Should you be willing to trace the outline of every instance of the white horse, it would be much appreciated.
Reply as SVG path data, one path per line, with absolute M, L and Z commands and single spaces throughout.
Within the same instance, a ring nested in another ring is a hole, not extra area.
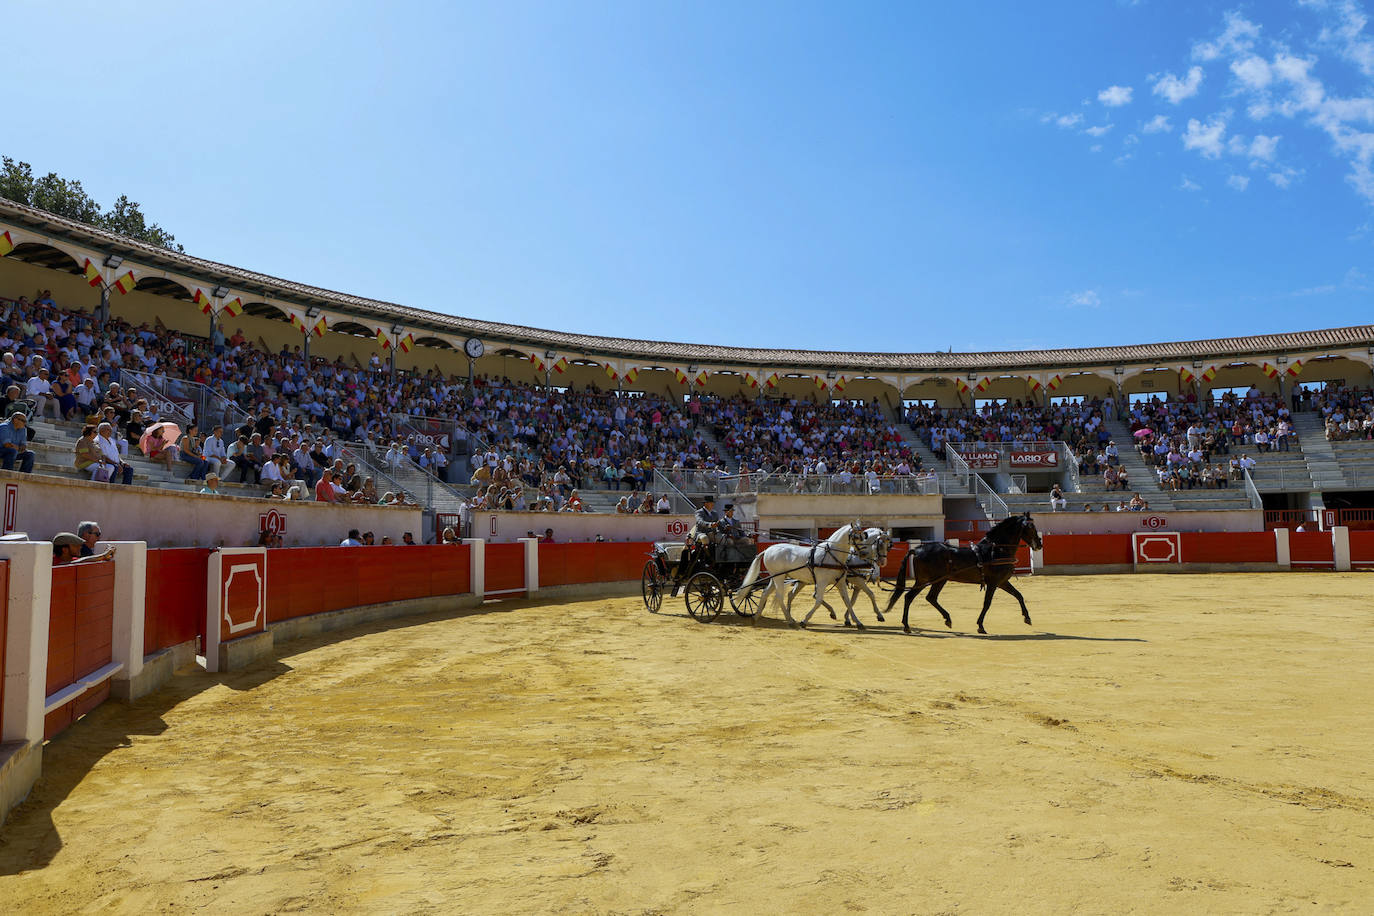
M 759 612 L 770 594 L 790 625 L 799 625 L 790 612 L 790 600 L 784 605 L 781 584 L 787 578 L 814 585 L 814 604 L 799 624 L 804 627 L 823 602 L 822 597 L 826 589 L 854 571 L 850 558 L 866 560 L 886 535 L 881 529 L 864 530 L 857 519 L 853 523 L 839 528 L 828 538 L 813 546 L 807 546 L 784 543 L 772 545 L 756 556 L 739 588 L 746 589 L 757 581 L 762 568 L 766 567 L 772 575 L 765 589 Z M 853 611 L 849 590 L 842 587 L 839 594 L 846 607 L 845 622 L 852 620 L 859 628 L 863 626 Z
M 834 584 L 838 590 L 850 592 L 849 603 L 857 599 L 857 593 L 861 590 L 868 595 L 878 622 L 885 622 L 882 610 L 869 584 L 879 582 L 881 568 L 886 562 L 893 538 L 882 529 L 871 527 L 864 530 L 864 541 L 871 546 L 872 557 L 864 556 L 870 551 L 864 551 L 852 557 L 849 563 L 851 570 L 844 576 L 837 579 Z M 783 587 L 788 589 L 786 601 L 789 612 L 797 593 L 805 583 L 795 580 L 789 575 Z M 833 608 L 823 598 L 821 603 L 828 611 L 832 620 L 838 619 Z

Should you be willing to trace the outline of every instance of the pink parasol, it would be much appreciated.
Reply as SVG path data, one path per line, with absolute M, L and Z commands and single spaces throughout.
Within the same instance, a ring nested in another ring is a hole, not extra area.
M 1148 428 L 1143 428 L 1138 430 L 1133 434 L 1135 438 L 1140 439 L 1151 437 L 1153 434 L 1152 430 Z
M 181 434 L 181 429 L 177 424 L 165 421 L 150 425 L 144 432 L 139 441 L 139 446 L 145 455 L 149 455 L 150 439 L 155 431 L 162 430 L 162 448 L 166 449 L 176 443 Z

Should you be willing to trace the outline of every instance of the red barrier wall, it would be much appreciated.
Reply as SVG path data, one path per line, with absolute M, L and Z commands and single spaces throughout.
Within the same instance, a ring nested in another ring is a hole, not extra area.
M 485 548 L 485 590 L 488 596 L 507 597 L 515 597 L 524 594 L 524 555 L 525 547 L 523 543 L 512 543 L 500 544 L 486 543 Z
M 114 584 L 115 567 L 112 562 L 53 568 L 46 681 L 46 695 L 51 695 L 111 662 Z M 45 716 L 45 739 L 57 735 L 78 718 L 108 697 L 110 684 L 107 680 L 100 688 L 90 691 Z
M 901 564 L 909 551 L 911 545 L 907 542 L 894 542 L 890 550 L 887 559 L 881 570 L 881 575 L 886 578 L 896 577 L 900 569 Z
M 1181 536 L 1181 561 L 1186 563 L 1276 563 L 1276 542 L 1272 531 L 1257 532 L 1184 532 Z
M 1043 536 L 1043 560 L 1045 565 L 1085 565 L 1132 564 L 1134 560 L 1130 533 L 1093 535 L 1083 534 L 1048 534 Z
M 466 546 L 396 546 L 377 547 L 326 547 L 275 549 L 267 552 L 267 623 L 341 609 L 432 596 L 467 594 L 470 590 L 470 548 Z
M 1349 535 L 1349 542 L 1352 567 L 1369 567 L 1374 566 L 1374 530 L 1350 530 Z
M 211 548 L 165 548 L 147 550 L 145 619 L 144 624 L 144 656 L 199 637 L 203 639 L 206 616 L 207 560 Z
M 3 731 L 5 665 L 8 600 L 8 560 L 0 560 L 0 732 Z
M 1303 532 L 1289 531 L 1290 559 L 1293 566 L 1326 567 L 1334 567 L 1334 552 L 1331 534 L 1325 531 Z

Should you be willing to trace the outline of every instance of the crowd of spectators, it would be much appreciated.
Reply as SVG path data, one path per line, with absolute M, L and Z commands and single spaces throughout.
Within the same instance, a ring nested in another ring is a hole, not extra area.
M 1289 409 L 1279 399 L 1252 392 L 1248 397 L 1229 393 L 1217 399 L 1199 403 L 1193 394 L 1166 400 L 1158 397 L 1132 405 L 1128 424 L 1143 461 L 1156 472 L 1161 489 L 1172 491 L 1199 488 L 1226 488 L 1256 465 L 1245 446 L 1252 446 L 1256 452 L 1288 451 L 1296 438 Z
M 1337 386 L 1308 394 L 1312 408 L 1322 415 L 1325 438 L 1330 441 L 1374 440 L 1374 390 L 1369 387 Z
M 923 474 L 921 458 L 901 435 L 888 410 L 878 401 L 844 400 L 823 404 L 797 399 L 734 397 L 699 397 L 699 420 L 707 425 L 741 474 L 757 473 L 792 480 L 801 491 L 812 478 L 832 476 L 839 485 L 866 484 L 869 492 L 879 492 L 885 479 L 913 477 Z

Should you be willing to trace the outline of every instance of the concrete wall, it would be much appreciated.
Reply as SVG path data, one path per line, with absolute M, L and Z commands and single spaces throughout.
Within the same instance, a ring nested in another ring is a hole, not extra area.
M 878 494 L 872 495 L 759 494 L 757 504 L 760 528 L 811 529 L 839 526 L 860 518 L 866 526 L 890 527 L 928 527 L 933 529 L 935 538 L 943 538 L 945 516 L 942 497 L 938 495 L 923 496 Z
M 1263 511 L 1248 510 L 1214 510 L 1163 512 L 1032 512 L 1038 530 L 1043 534 L 1096 534 L 1159 531 L 1264 531 Z
M 531 530 L 541 537 L 546 528 L 552 528 L 557 542 L 592 542 L 599 533 L 605 539 L 619 542 L 640 541 L 681 540 L 692 523 L 692 516 L 664 515 L 627 515 L 600 513 L 488 512 L 478 512 L 473 519 L 472 536 L 498 543 L 510 543 L 523 538 Z
M 245 546 L 257 543 L 261 516 L 273 510 L 285 518 L 286 527 L 282 534 L 286 546 L 338 545 L 350 528 L 375 532 L 378 542 L 387 534 L 399 543 L 403 532 L 412 532 L 419 543 L 426 539 L 419 508 L 344 506 L 223 496 L 215 497 L 136 486 L 130 487 L 0 471 L 0 484 L 4 485 L 6 531 L 26 532 L 31 539 L 47 540 L 60 531 L 75 532 L 80 521 L 90 519 L 99 522 L 106 539 L 146 541 L 150 547 L 193 546 Z

